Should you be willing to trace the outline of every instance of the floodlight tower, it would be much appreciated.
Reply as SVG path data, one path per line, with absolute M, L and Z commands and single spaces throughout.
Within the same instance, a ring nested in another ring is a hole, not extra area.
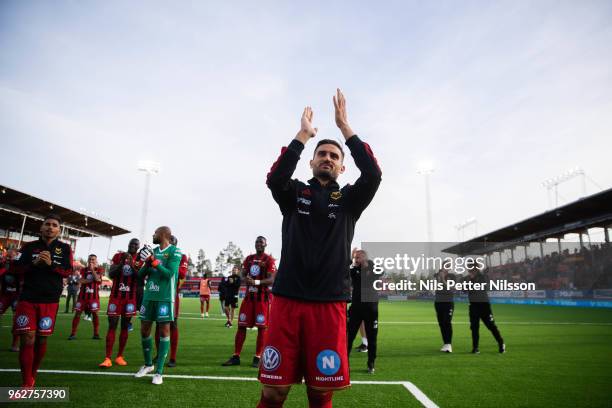
M 427 240 L 429 244 L 433 241 L 432 220 L 430 188 L 429 176 L 435 171 L 432 161 L 421 161 L 417 168 L 417 174 L 424 175 L 425 185 L 425 197 L 426 211 L 427 233 Z
M 146 160 L 142 160 L 138 162 L 138 170 L 145 173 L 145 187 L 143 205 L 141 220 L 140 238 L 143 243 L 146 238 L 146 226 L 148 211 L 148 205 L 150 186 L 151 180 L 151 176 L 159 174 L 160 170 L 160 163 L 152 161 Z
M 548 197 L 548 204 L 550 209 L 552 207 L 551 200 L 551 190 L 554 188 L 555 201 L 554 208 L 558 208 L 558 185 L 576 177 L 581 176 L 582 178 L 582 197 L 586 196 L 586 175 L 584 171 L 581 167 L 577 166 L 557 176 L 546 180 L 541 184 L 547 189 Z

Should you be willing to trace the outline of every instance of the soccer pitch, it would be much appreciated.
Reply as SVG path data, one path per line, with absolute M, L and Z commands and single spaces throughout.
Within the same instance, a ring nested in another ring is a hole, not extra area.
M 492 305 L 496 320 L 507 345 L 507 353 L 501 356 L 490 333 L 481 325 L 481 355 L 470 355 L 471 343 L 466 304 L 457 303 L 454 318 L 453 354 L 440 353 L 441 340 L 432 302 L 405 302 L 381 302 L 378 353 L 375 375 L 367 375 L 365 353 L 351 353 L 351 378 L 355 383 L 350 389 L 335 393 L 334 405 L 340 407 L 420 407 L 424 405 L 446 407 L 515 407 L 534 406 L 543 407 L 610 406 L 610 385 L 612 381 L 612 310 L 519 305 Z M 92 323 L 81 320 L 76 340 L 68 342 L 72 314 L 59 313 L 54 335 L 49 339 L 48 350 L 36 384 L 42 387 L 70 387 L 70 403 L 50 404 L 61 406 L 203 406 L 254 407 L 258 402 L 261 386 L 255 379 L 257 370 L 250 365 L 255 345 L 256 331 L 248 331 L 240 367 L 221 367 L 221 363 L 232 355 L 235 329 L 224 328 L 218 301 L 213 300 L 209 319 L 200 319 L 198 298 L 185 298 L 181 302 L 180 333 L 177 367 L 165 369 L 164 385 L 152 386 L 150 377 L 138 380 L 132 377 L 143 362 L 137 323 L 130 335 L 125 356 L 129 366 L 99 369 L 97 365 L 103 360 L 107 319 L 101 314 L 101 340 L 92 340 Z M 11 314 L 10 310 L 1 320 L 0 345 L 0 386 L 19 386 L 20 380 L 17 353 L 9 353 Z M 308 406 L 304 385 L 293 387 L 285 406 L 290 407 Z M 411 391 L 404 382 L 413 384 Z

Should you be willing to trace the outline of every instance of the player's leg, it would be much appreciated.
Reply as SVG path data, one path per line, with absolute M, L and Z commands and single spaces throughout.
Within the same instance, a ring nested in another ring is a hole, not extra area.
M 477 354 L 479 353 L 479 324 L 480 316 L 477 303 L 470 303 L 469 308 L 470 327 L 472 338 L 472 353 Z
M 262 298 L 257 299 L 253 306 L 255 306 L 253 315 L 250 317 L 254 317 L 254 322 L 258 330 L 256 344 L 255 354 L 251 365 L 254 367 L 259 367 L 261 356 L 265 342 L 265 338 L 267 334 L 268 322 L 269 318 L 270 302 L 267 294 L 264 294 Z
M 160 333 L 160 343 L 158 351 L 158 358 L 156 364 L 156 374 L 162 375 L 165 362 L 169 351 L 170 345 L 170 322 L 157 322 Z
M 107 334 L 105 340 L 105 358 L 103 362 L 99 364 L 99 367 L 108 368 L 112 366 L 112 362 L 111 360 L 113 347 L 115 341 L 116 329 L 118 325 L 119 317 L 117 316 L 108 316 L 108 329 Z
M 210 307 L 210 296 L 207 296 L 205 300 L 206 305 L 205 310 L 205 316 L 208 317 L 208 315 Z
M 92 310 L 92 314 L 93 334 L 93 339 L 99 340 L 100 339 L 99 332 L 99 320 L 98 311 L 96 310 Z
M 368 339 L 366 334 L 364 322 L 362 320 L 362 322 L 359 328 L 359 331 L 361 339 L 361 345 L 357 348 L 359 352 L 365 352 L 367 351 L 368 343 Z
M 282 387 L 275 387 L 264 385 L 262 391 L 259 403 L 258 402 L 257 408 L 278 408 L 282 407 L 284 403 L 291 388 L 290 386 Z
M 34 350 L 34 358 L 32 366 L 32 379 L 36 380 L 37 373 L 39 368 L 46 353 L 47 347 L 47 337 L 43 336 L 37 335 L 35 339 Z
M 128 364 L 123 357 L 128 338 L 129 334 L 129 329 L 131 322 L 131 316 L 123 314 L 121 317 L 121 328 L 119 338 L 119 347 L 117 355 L 115 362 L 119 365 L 124 366 Z
M 253 302 L 246 300 L 242 302 L 239 310 L 238 327 L 235 337 L 235 347 L 233 355 L 227 361 L 222 364 L 222 366 L 229 366 L 240 365 L 240 356 L 247 334 L 247 327 L 253 327 L 254 323 L 253 312 L 254 314 L 253 306 Z
M 332 403 L 333 391 L 316 389 L 315 388 L 307 387 L 307 395 L 309 404 L 309 408 L 332 408 Z
M 176 356 L 178 347 L 179 335 L 178 320 L 178 316 L 170 324 L 170 355 L 168 365 L 168 367 L 176 367 Z
M 484 303 L 483 305 L 481 317 L 485 326 L 489 329 L 494 337 L 498 344 L 498 349 L 500 353 L 505 353 L 505 346 L 504 341 L 501 335 L 497 326 L 496 326 L 492 312 L 490 303 Z
M 356 335 L 359 329 L 362 324 L 362 320 L 359 315 L 356 309 L 355 305 L 351 304 L 348 310 L 347 315 L 347 354 L 351 355 L 350 354 Z
M 34 383 L 34 379 L 32 376 L 32 370 L 34 358 L 34 351 L 36 335 L 36 331 L 28 331 L 20 334 L 20 346 L 19 359 L 22 376 L 22 387 L 33 387 Z
M 201 317 L 204 318 L 204 300 L 203 296 L 200 296 L 200 305 Z
M 144 364 L 135 375 L 136 378 L 140 378 L 153 371 L 152 351 L 153 345 L 153 340 L 151 334 L 152 324 L 157 317 L 157 313 L 156 302 L 152 301 L 143 302 L 140 308 L 141 330 L 141 341 L 144 360 Z
M 72 340 L 76 338 L 76 334 L 80 320 L 80 319 L 82 312 L 78 306 L 75 309 L 75 314 L 72 321 L 71 333 L 68 339 Z
M 454 304 L 453 302 L 449 302 L 446 315 L 445 324 L 446 329 L 445 336 L 446 334 L 446 339 L 445 339 L 449 345 L 452 345 L 452 337 L 453 333 L 452 324 L 452 320 L 454 312 Z
M 378 316 L 378 303 L 366 303 L 364 306 L 364 326 L 369 343 L 367 352 L 368 356 L 367 366 L 369 374 L 373 374 L 375 370 L 375 361 L 377 353 Z

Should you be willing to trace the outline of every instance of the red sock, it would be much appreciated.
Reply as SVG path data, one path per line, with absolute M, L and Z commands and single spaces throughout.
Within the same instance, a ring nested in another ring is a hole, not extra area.
M 22 376 L 22 386 L 26 387 L 33 385 L 32 369 L 34 357 L 34 344 L 22 344 L 20 348 L 19 355 L 19 359 Z
M 127 343 L 128 337 L 128 329 L 126 328 L 122 328 L 120 332 L 119 341 L 119 345 L 118 356 L 123 356 L 124 351 Z
M 75 315 L 72 322 L 72 327 L 71 336 L 75 336 L 77 331 L 78 326 L 80 321 L 80 314 L 75 314 Z
M 241 351 L 246 338 L 246 328 L 244 327 L 239 327 L 235 336 L 235 348 L 234 355 L 239 356 L 240 356 Z
M 155 338 L 156 351 L 159 350 L 160 336 L 159 327 L 156 323 Z
M 257 408 L 282 408 L 282 407 L 284 403 L 284 399 L 280 402 L 276 402 L 265 397 L 264 398 L 263 391 L 259 402 L 257 406 Z
M 267 329 L 259 327 L 258 330 L 257 338 L 256 343 L 256 350 L 255 355 L 260 358 L 263 349 L 266 331 L 266 330 Z
M 97 312 L 93 312 L 92 315 L 93 328 L 94 332 L 94 336 L 99 336 L 99 319 L 98 314 Z
M 109 328 L 107 333 L 106 340 L 106 358 L 111 358 L 112 354 L 112 352 L 115 340 L 115 329 L 111 329 Z
M 34 352 L 34 358 L 32 366 L 32 379 L 35 380 L 36 378 L 37 372 L 45 355 L 47 347 L 46 341 L 41 343 L 37 342 L 35 345 Z
M 176 361 L 176 356 L 178 345 L 179 333 L 177 324 L 173 327 L 171 327 L 170 340 L 170 360 L 174 361 L 175 359 Z
M 307 390 L 308 401 L 309 403 L 309 408 L 332 408 L 332 401 L 333 391 L 324 392 L 326 393 L 315 392 L 309 388 Z

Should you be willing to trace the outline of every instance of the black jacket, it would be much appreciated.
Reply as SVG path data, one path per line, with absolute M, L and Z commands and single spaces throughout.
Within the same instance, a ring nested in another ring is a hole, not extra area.
M 63 278 L 72 273 L 72 263 L 73 259 L 71 246 L 56 239 L 49 246 L 41 239 L 38 240 L 26 243 L 21 247 L 19 258 L 16 262 L 19 273 L 23 273 L 24 278 L 23 290 L 20 296 L 20 300 L 36 303 L 58 303 L 63 287 Z M 50 266 L 45 264 L 37 265 L 33 263 L 38 254 L 44 251 L 49 251 L 51 254 L 52 262 Z
M 369 146 L 354 135 L 346 143 L 361 174 L 354 185 L 347 185 L 342 188 L 335 182 L 330 182 L 327 186 L 323 186 L 314 178 L 305 183 L 291 178 L 305 145 L 295 139 L 287 147 L 282 149 L 281 154 L 268 173 L 267 184 L 283 215 L 281 260 L 272 289 L 273 294 L 310 301 L 348 301 L 350 297 L 350 279 L 349 275 L 350 255 L 350 246 L 353 238 L 355 225 L 361 214 L 373 198 L 381 182 L 381 171 Z

